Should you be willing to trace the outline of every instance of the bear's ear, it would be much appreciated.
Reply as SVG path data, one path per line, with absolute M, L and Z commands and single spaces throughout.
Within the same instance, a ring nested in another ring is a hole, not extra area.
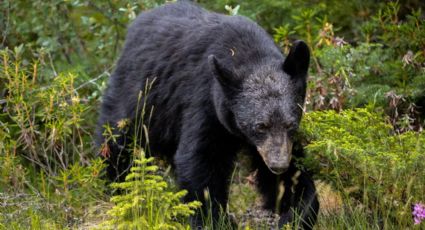
M 310 59 L 310 52 L 308 47 L 306 43 L 302 41 L 298 40 L 293 43 L 293 44 L 288 55 L 287 56 L 283 64 L 283 70 L 293 78 L 302 77 L 306 77 L 309 65 Z
M 227 88 L 237 89 L 239 87 L 240 83 L 235 74 L 222 63 L 213 55 L 209 55 L 208 57 L 208 61 L 209 67 L 213 74 L 220 83 L 223 86 Z

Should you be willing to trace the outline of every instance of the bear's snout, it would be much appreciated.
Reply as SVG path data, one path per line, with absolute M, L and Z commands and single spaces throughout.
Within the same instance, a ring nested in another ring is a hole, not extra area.
M 271 172 L 277 175 L 279 175 L 285 172 L 289 167 L 289 163 L 283 162 L 279 162 L 275 163 L 270 163 L 268 166 Z
M 289 168 L 292 156 L 292 146 L 293 144 L 286 133 L 284 135 L 275 137 L 268 137 L 262 145 L 257 147 L 257 149 L 262 158 L 263 158 L 264 162 L 271 172 L 278 175 L 283 173 Z

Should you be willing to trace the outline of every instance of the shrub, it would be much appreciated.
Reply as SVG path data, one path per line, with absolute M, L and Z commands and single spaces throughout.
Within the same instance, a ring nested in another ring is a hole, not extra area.
M 0 78 L 4 85 L 5 89 L 1 112 L 2 132 L 6 134 L 7 140 L 5 140 L 7 144 L 3 146 L 4 150 L 17 153 L 28 160 L 33 166 L 42 170 L 48 175 L 56 175 L 59 170 L 64 169 L 76 162 L 87 163 L 89 157 L 92 153 L 90 136 L 87 135 L 86 112 L 89 108 L 89 104 L 81 96 L 76 89 L 75 80 L 77 76 L 72 73 L 60 73 L 56 75 L 49 75 L 39 70 L 45 67 L 40 62 L 42 57 L 31 64 L 23 62 L 20 56 L 21 47 L 12 52 L 7 49 L 1 52 L 2 64 L 0 68 Z
M 112 1 L 89 1 L 73 0 L 67 1 L 57 0 L 45 1 L 41 0 L 27 1 L 4 0 L 0 4 L 5 20 L 1 20 L 0 48 L 6 47 L 10 48 L 24 44 L 28 47 L 24 57 L 31 58 L 31 52 L 36 52 L 42 49 L 50 55 L 53 63 L 59 72 L 71 70 L 91 74 L 98 74 L 109 68 L 117 56 L 124 38 L 127 25 L 141 10 L 145 10 L 158 5 L 160 1 L 147 0 L 131 1 L 116 0 Z M 90 76 L 83 76 L 87 79 Z M 50 18 L 55 20 L 45 20 Z
M 375 214 L 384 226 L 408 226 L 412 224 L 411 213 L 411 207 L 412 203 L 425 200 L 424 192 L 425 186 L 425 154 L 425 134 L 410 131 L 400 134 L 394 133 L 392 126 L 387 123 L 381 114 L 372 112 L 367 109 L 356 109 L 354 110 L 345 110 L 340 113 L 333 111 L 313 112 L 307 113 L 302 124 L 302 128 L 309 142 L 307 146 L 309 157 L 305 162 L 316 170 L 320 178 L 333 184 L 347 199 L 348 204 L 362 204 Z
M 138 149 L 134 155 L 136 156 L 129 174 L 126 177 L 125 182 L 111 184 L 112 188 L 120 190 L 121 194 L 113 196 L 110 201 L 116 203 L 108 213 L 110 220 L 104 222 L 100 227 L 111 229 L 186 229 L 190 228 L 186 223 L 185 219 L 194 214 L 194 210 L 200 207 L 201 203 L 197 201 L 190 202 L 185 204 L 181 203 L 181 199 L 186 195 L 187 191 L 184 190 L 176 192 L 170 190 L 167 183 L 162 176 L 156 174 L 158 167 L 151 163 L 155 160 L 152 157 L 146 158 L 144 150 Z
M 349 43 L 337 36 L 338 32 L 333 26 L 332 21 L 328 21 L 326 17 L 316 19 L 314 15 L 307 17 L 303 14 L 299 16 L 304 20 L 298 20 L 296 27 L 287 26 L 279 28 L 275 37 L 284 44 L 289 43 L 279 35 L 287 35 L 293 33 L 300 34 L 298 28 L 303 28 L 303 32 L 308 27 L 312 28 L 309 33 L 302 35 L 305 39 L 313 41 L 310 45 L 313 53 L 311 71 L 307 101 L 310 109 L 334 109 L 338 111 L 345 108 L 361 107 L 371 103 L 386 109 L 386 113 L 391 117 L 391 123 L 395 129 L 400 131 L 413 130 L 420 130 L 423 126 L 423 120 L 425 116 L 425 107 L 422 102 L 425 97 L 423 89 L 425 80 L 424 61 L 425 34 L 423 15 L 421 9 L 412 10 L 400 17 L 400 4 L 393 2 L 383 4 L 370 20 L 362 24 L 363 35 L 359 36 L 356 43 Z
M 72 73 L 60 73 L 56 75 L 45 66 L 42 53 L 31 63 L 23 60 L 21 55 L 24 51 L 24 45 L 11 50 L 5 49 L 0 52 L 0 119 L 0 196 L 1 202 L 0 213 L 8 213 L 0 218 L 0 225 L 22 228 L 32 225 L 41 229 L 62 228 L 66 226 L 73 226 L 82 222 L 85 214 L 85 208 L 103 198 L 104 183 L 99 176 L 103 168 L 102 160 L 93 159 L 94 151 L 90 134 L 91 127 L 88 123 L 92 120 L 87 112 L 92 104 L 83 94 L 79 94 L 75 84 L 76 75 Z

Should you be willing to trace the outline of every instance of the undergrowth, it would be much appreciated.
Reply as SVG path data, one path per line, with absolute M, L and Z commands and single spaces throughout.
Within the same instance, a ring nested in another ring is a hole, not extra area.
M 92 120 L 87 117 L 91 103 L 76 90 L 75 81 L 76 75 L 69 73 L 61 73 L 54 75 L 46 66 L 43 54 L 39 53 L 32 63 L 25 62 L 22 57 L 25 47 L 21 46 L 11 50 L 6 49 L 1 51 L 0 80 L 3 87 L 0 108 L 0 197 L 1 201 L 0 210 L 2 214 L 0 218 L 0 226 L 15 229 L 20 229 L 29 226 L 36 229 L 51 228 L 57 229 L 81 224 L 84 220 L 86 215 L 86 208 L 104 199 L 105 182 L 99 177 L 104 167 L 100 159 L 93 158 L 94 149 L 88 123 Z
M 303 130 L 309 142 L 307 146 L 309 157 L 304 162 L 311 169 L 315 170 L 317 175 L 320 179 L 329 183 L 340 193 L 344 202 L 344 209 L 351 214 L 355 214 L 356 218 L 362 218 L 362 212 L 367 214 L 367 218 L 363 220 L 365 226 L 373 226 L 386 229 L 390 228 L 404 229 L 409 228 L 413 225 L 412 208 L 413 204 L 425 201 L 425 173 L 423 169 L 425 165 L 425 134 L 411 131 L 396 134 L 383 115 L 366 109 L 345 110 L 340 113 L 329 111 L 307 113 L 303 122 Z M 350 225 L 354 223 L 348 219 Z
M 111 184 L 111 187 L 118 190 L 121 194 L 113 196 L 110 201 L 116 205 L 111 209 L 107 213 L 111 218 L 100 225 L 100 229 L 191 229 L 187 222 L 189 216 L 194 214 L 195 209 L 197 209 L 201 206 L 201 202 L 195 201 L 184 204 L 180 200 L 188 193 L 185 190 L 174 192 L 170 190 L 167 183 L 161 175 L 156 174 L 158 167 L 152 164 L 155 159 L 151 157 L 147 158 L 143 149 L 137 149 L 130 173 L 126 177 L 125 182 L 115 183 Z
M 141 148 L 133 151 L 137 158 L 132 172 L 126 182 L 108 187 L 102 177 L 104 165 L 96 156 L 99 150 L 94 147 L 93 136 L 100 96 L 124 38 L 126 25 L 140 12 L 157 5 L 164 1 L 80 1 L 13 1 L 8 0 L 0 2 L 0 154 L 0 229 L 51 229 L 115 227 L 133 227 L 142 229 L 147 227 L 188 229 L 187 218 L 198 204 L 184 205 L 178 202 L 185 192 L 176 190 L 173 180 L 161 176 L 151 158 L 144 158 Z M 316 172 L 318 185 L 331 186 L 331 190 L 319 190 L 323 207 L 318 220 L 318 229 L 422 229 L 425 223 L 413 224 L 411 205 L 425 202 L 424 147 L 425 139 L 423 131 L 425 114 L 424 93 L 425 66 L 424 5 L 421 1 L 407 0 L 395 2 L 372 1 L 368 2 L 356 0 L 342 3 L 331 0 L 325 0 L 313 5 L 310 1 L 218 1 L 212 2 L 200 1 L 203 5 L 251 17 L 266 28 L 286 53 L 295 38 L 307 40 L 312 52 L 311 67 L 303 128 L 307 153 L 307 167 Z M 253 186 L 252 174 L 241 170 L 245 164 L 240 164 L 232 184 L 229 208 L 242 229 L 266 228 L 267 224 L 255 224 L 267 219 L 257 213 L 259 200 Z M 107 191 L 119 189 L 124 192 L 110 200 Z M 338 200 L 332 208 L 326 198 Z

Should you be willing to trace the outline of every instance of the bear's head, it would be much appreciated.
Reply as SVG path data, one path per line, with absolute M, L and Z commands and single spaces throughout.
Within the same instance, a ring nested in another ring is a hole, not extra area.
M 284 61 L 266 58 L 247 73 L 229 68 L 213 55 L 208 56 L 209 65 L 216 80 L 213 86 L 213 100 L 218 118 L 225 128 L 230 132 L 240 136 L 255 147 L 270 170 L 276 174 L 281 174 L 288 168 L 291 160 L 294 137 L 300 123 L 306 90 L 306 81 L 310 55 L 308 46 L 303 41 L 297 41 L 293 45 L 289 53 Z

